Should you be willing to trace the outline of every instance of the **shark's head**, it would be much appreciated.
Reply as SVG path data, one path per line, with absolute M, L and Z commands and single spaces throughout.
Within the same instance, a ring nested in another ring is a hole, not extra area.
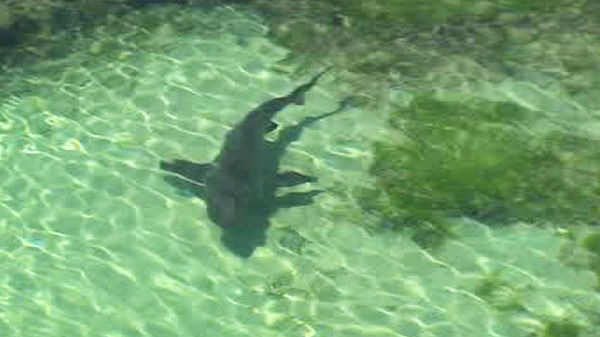
M 243 258 L 249 258 L 257 248 L 266 244 L 267 239 L 266 234 L 269 223 L 260 217 L 256 218 L 249 214 L 243 221 L 244 223 L 239 226 L 233 227 L 223 227 L 221 235 L 221 243 L 236 255 Z

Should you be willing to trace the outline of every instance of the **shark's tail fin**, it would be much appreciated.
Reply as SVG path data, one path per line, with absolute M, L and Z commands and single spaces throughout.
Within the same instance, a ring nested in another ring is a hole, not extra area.
M 333 67 L 329 66 L 317 74 L 308 82 L 299 86 L 290 93 L 282 97 L 278 97 L 265 102 L 250 112 L 243 122 L 247 125 L 257 125 L 257 122 L 267 132 L 273 130 L 276 125 L 269 125 L 271 120 L 277 112 L 281 110 L 290 104 L 296 104 L 300 105 L 304 104 L 304 94 L 316 84 L 320 77 Z
M 309 91 L 318 81 L 322 76 L 332 68 L 331 64 L 323 70 L 317 74 L 308 82 L 298 87 L 292 92 L 288 96 L 292 101 L 294 103 L 302 106 L 305 102 L 305 93 Z

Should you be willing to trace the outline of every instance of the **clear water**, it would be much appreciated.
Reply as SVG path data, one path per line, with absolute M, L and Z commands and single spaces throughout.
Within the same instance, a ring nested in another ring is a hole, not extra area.
M 89 37 L 76 40 L 69 55 L 2 75 L 8 89 L 0 102 L 0 336 L 304 336 L 384 336 L 489 337 L 545 336 L 544 323 L 564 319 L 588 327 L 582 336 L 599 336 L 600 297 L 593 289 L 593 272 L 566 266 L 558 260 L 564 252 L 557 230 L 523 225 L 495 230 L 466 219 L 455 224 L 461 240 L 449 241 L 433 256 L 397 232 L 368 232 L 365 225 L 381 221 L 362 211 L 350 192 L 373 183 L 368 171 L 372 142 L 385 136 L 385 114 L 354 108 L 310 126 L 286 154 L 282 169 L 294 169 L 320 177 L 314 186 L 327 190 L 312 205 L 279 211 L 271 220 L 267 245 L 258 249 L 250 259 L 240 259 L 219 244 L 220 229 L 208 221 L 203 201 L 179 193 L 165 182 L 157 164 L 161 159 L 184 158 L 200 162 L 210 161 L 218 151 L 224 135 L 244 113 L 268 98 L 284 94 L 305 80 L 272 71 L 272 66 L 289 52 L 267 40 L 261 19 L 244 11 L 225 8 L 208 13 L 199 9 L 182 11 L 167 7 L 153 7 L 100 27 Z M 336 108 L 340 83 L 330 74 L 309 94 L 305 106 L 288 108 L 276 118 L 283 126 Z M 497 285 L 489 293 L 497 307 L 481 299 L 488 284 Z M 160 27 L 151 33 L 142 27 L 148 21 Z M 180 31 L 181 22 L 197 23 L 187 31 Z

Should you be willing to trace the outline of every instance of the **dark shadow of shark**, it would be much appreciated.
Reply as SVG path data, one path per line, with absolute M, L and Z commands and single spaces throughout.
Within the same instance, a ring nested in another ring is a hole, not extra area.
M 305 192 L 294 192 L 277 196 L 277 188 L 289 187 L 311 182 L 317 182 L 317 178 L 293 171 L 279 172 L 280 162 L 288 146 L 299 138 L 305 128 L 324 118 L 331 116 L 340 112 L 346 107 L 348 100 L 343 101 L 336 110 L 316 116 L 308 117 L 296 124 L 282 129 L 274 142 L 264 139 L 265 134 L 276 129 L 278 125 L 271 120 L 276 113 L 291 104 L 303 105 L 305 93 L 311 89 L 328 68 L 315 76 L 308 82 L 301 85 L 287 95 L 269 100 L 251 111 L 227 133 L 222 149 L 213 162 L 199 163 L 181 159 L 160 162 L 160 168 L 173 174 L 166 176 L 165 180 L 182 192 L 203 199 L 206 203 L 209 218 L 222 228 L 221 240 L 225 247 L 240 257 L 250 257 L 256 248 L 266 243 L 266 232 L 269 226 L 269 218 L 275 214 L 278 209 L 308 205 L 312 203 L 315 196 L 324 191 L 316 189 Z

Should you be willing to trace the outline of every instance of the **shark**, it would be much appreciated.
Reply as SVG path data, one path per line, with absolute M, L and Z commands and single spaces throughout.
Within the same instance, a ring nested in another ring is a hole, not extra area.
M 199 163 L 183 159 L 160 161 L 160 169 L 168 173 L 165 177 L 166 181 L 180 190 L 204 200 L 209 219 L 222 228 L 221 239 L 223 244 L 238 256 L 249 257 L 257 247 L 262 246 L 266 243 L 266 232 L 269 226 L 269 218 L 275 214 L 278 209 L 309 205 L 314 201 L 314 197 L 323 192 L 320 188 L 302 192 L 291 192 L 277 196 L 277 189 L 316 182 L 318 178 L 295 171 L 279 171 L 281 160 L 289 145 L 299 139 L 304 129 L 322 119 L 338 113 L 347 107 L 347 100 L 341 102 L 335 110 L 317 116 L 307 117 L 296 124 L 282 129 L 275 140 L 265 140 L 265 135 L 277 129 L 278 125 L 273 119 L 277 113 L 290 105 L 304 105 L 306 94 L 330 68 L 330 66 L 314 76 L 307 82 L 300 85 L 286 95 L 270 99 L 247 113 L 226 135 L 219 153 L 210 163 Z

